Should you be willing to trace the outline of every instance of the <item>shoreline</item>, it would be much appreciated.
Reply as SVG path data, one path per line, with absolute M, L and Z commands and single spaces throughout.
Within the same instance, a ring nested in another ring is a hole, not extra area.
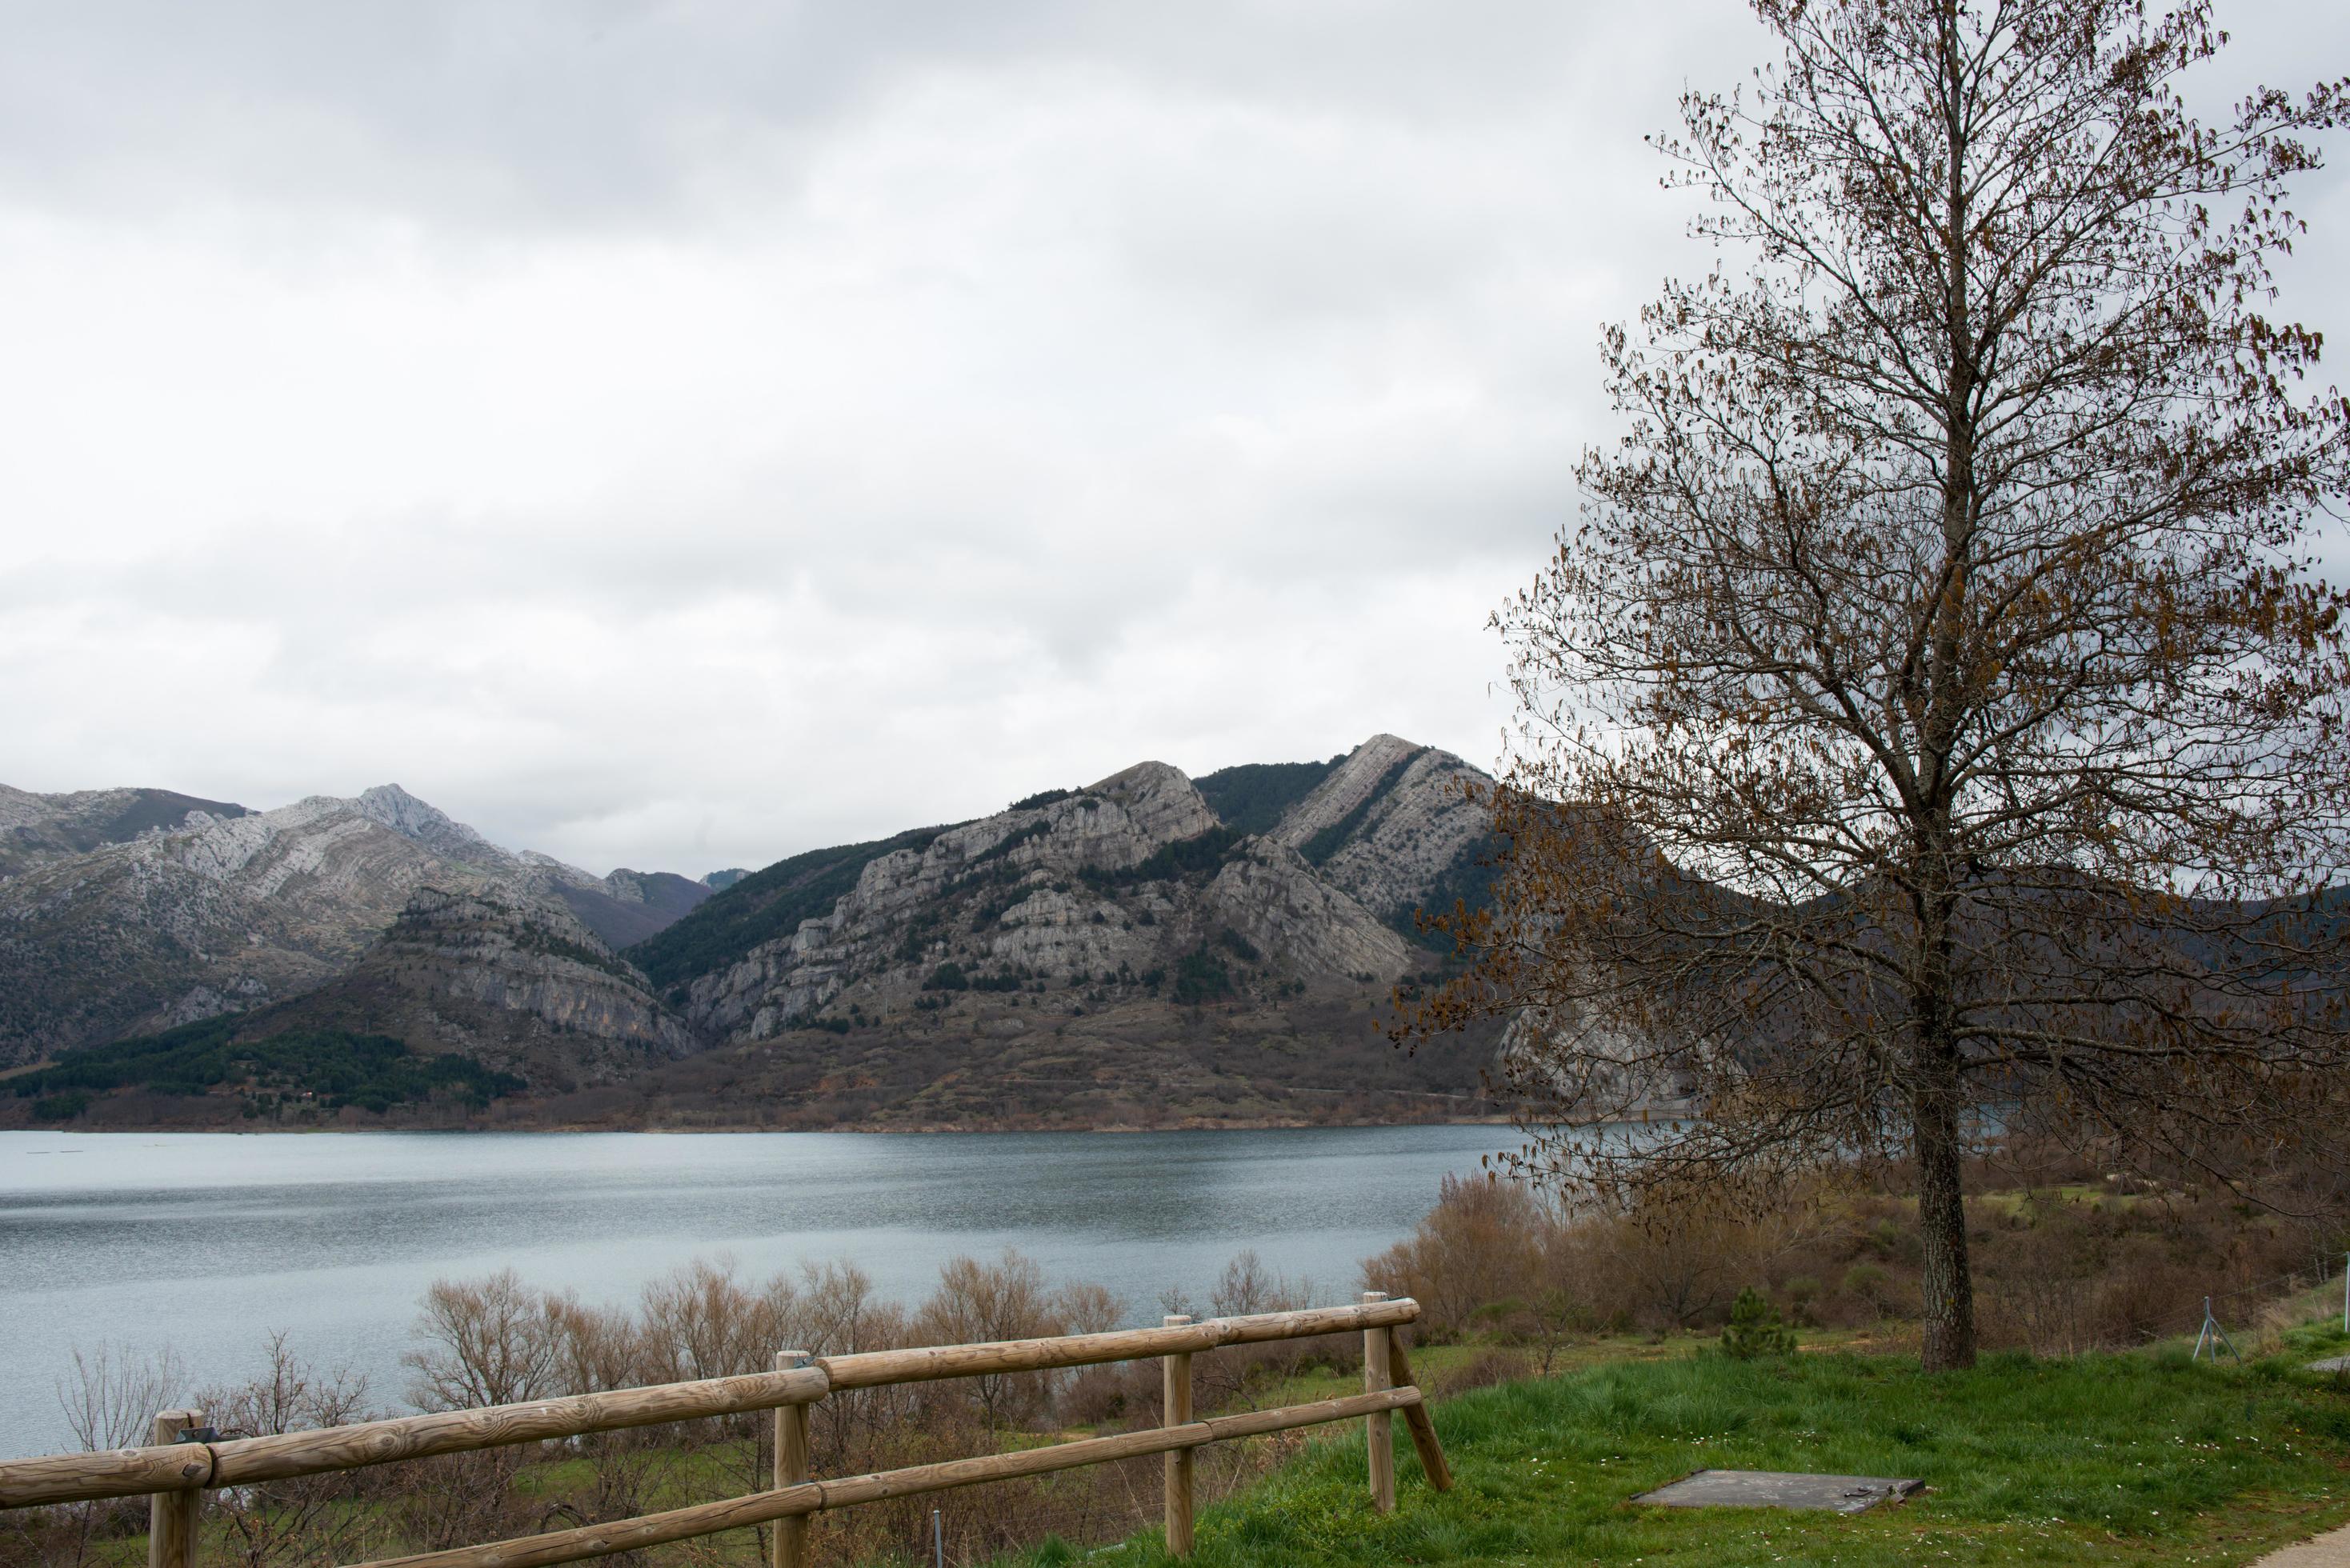
M 1281 1118 L 1185 1121 L 1163 1124 L 1120 1123 L 1082 1126 L 1016 1123 L 882 1125 L 868 1123 L 791 1127 L 734 1122 L 694 1126 L 627 1125 L 586 1122 L 502 1127 L 479 1123 L 407 1126 L 357 1125 L 252 1127 L 215 1124 L 141 1123 L 97 1127 L 53 1126 L 0 1127 L 0 1133 L 151 1137 L 161 1134 L 197 1134 L 237 1137 L 335 1135 L 381 1133 L 576 1135 L 606 1133 L 681 1137 L 809 1134 L 871 1136 L 963 1134 L 976 1136 L 1039 1133 L 1113 1136 L 1167 1132 L 1311 1130 L 1357 1130 L 1378 1127 L 1519 1126 L 1517 1117 L 1506 1115 L 1329 1121 Z

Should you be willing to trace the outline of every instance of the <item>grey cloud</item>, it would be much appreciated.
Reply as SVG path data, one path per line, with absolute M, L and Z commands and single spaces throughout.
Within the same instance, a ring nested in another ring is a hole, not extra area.
M 109 4 L 9 7 L 0 88 L 0 410 L 13 446 L 0 485 L 0 680 L 11 722 L 0 778 L 26 788 L 150 783 L 264 805 L 395 779 L 500 839 L 589 866 L 702 870 L 980 812 L 1151 755 L 1191 768 L 1328 754 L 1389 729 L 1492 761 L 1506 709 L 1485 616 L 1575 514 L 1574 457 L 1609 429 L 1593 344 L 1672 272 L 1706 265 L 1639 136 L 1668 122 L 1682 84 L 1736 82 L 1761 35 L 1732 0 L 1622 7 L 1522 0 L 1207 0 L 1182 5 L 899 0 L 858 5 Z M 2331 7 L 2227 5 L 2245 83 L 2350 57 L 2350 21 Z M 2340 336 L 2350 185 L 2334 171 L 2310 183 L 2292 306 Z
M 433 221 L 491 224 L 663 220 L 691 207 L 697 165 L 734 140 L 807 129 L 845 112 L 917 61 L 942 56 L 984 58 L 1050 27 L 1054 7 L 909 0 L 867 5 L 473 4 L 469 0 L 386 0 L 349 5 L 294 5 L 260 0 L 194 6 L 155 3 L 11 7 L 9 48 L 0 59 L 0 168 L 16 196 L 71 207 L 94 199 L 136 207 L 224 199 L 335 209 L 390 209 Z

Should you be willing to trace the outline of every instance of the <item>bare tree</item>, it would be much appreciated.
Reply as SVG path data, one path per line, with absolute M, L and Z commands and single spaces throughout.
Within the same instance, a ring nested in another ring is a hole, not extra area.
M 2314 527 L 2345 487 L 2345 402 L 2312 384 L 2318 334 L 2269 316 L 2272 265 L 2301 231 L 2286 186 L 2319 163 L 2304 137 L 2343 118 L 2350 80 L 2297 98 L 2263 88 L 2211 127 L 2188 116 L 2178 82 L 2225 44 L 2200 0 L 2154 21 L 2132 0 L 1755 0 L 1784 57 L 1748 95 L 1685 94 L 1667 181 L 1708 199 L 1693 231 L 1730 258 L 1605 337 L 1611 389 L 1629 434 L 1578 470 L 1590 504 L 1538 580 L 1500 612 L 1523 722 L 1516 762 L 1492 798 L 1504 848 L 1495 909 L 1443 919 L 1476 958 L 1471 975 L 1408 1014 L 1409 1032 L 1511 1015 L 1510 1075 L 1550 1108 L 1534 1158 L 1573 1184 L 1750 1186 L 1873 1150 L 1916 1164 L 1929 1367 L 1969 1366 L 1976 1345 L 1961 1186 L 1963 1157 L 1985 1105 L 2223 1175 L 2281 1135 L 2344 1063 L 2341 901 L 2324 888 L 2345 863 L 2345 597 L 2314 576 Z M 1638 1137 L 1565 1137 L 1558 1127 L 1679 1097 L 1702 1114 Z
M 370 1516 L 359 1502 L 365 1482 L 350 1472 L 331 1472 L 222 1490 L 211 1497 L 219 1551 L 247 1568 L 339 1563 L 360 1557 Z M 320 1369 L 295 1355 L 282 1331 L 267 1335 L 265 1368 L 243 1386 L 209 1389 L 197 1399 L 212 1425 L 232 1437 L 263 1436 L 338 1426 L 368 1419 L 366 1379 L 346 1369 Z
M 83 1449 L 109 1449 L 142 1445 L 151 1440 L 154 1416 L 165 1407 L 180 1405 L 186 1393 L 188 1374 L 170 1346 L 144 1355 L 128 1345 L 99 1345 L 94 1351 L 72 1350 L 73 1374 L 54 1383 L 57 1403 L 75 1442 Z M 144 1501 L 130 1500 L 68 1504 L 60 1511 L 67 1526 L 60 1533 L 63 1560 L 78 1564 L 90 1554 L 94 1538 L 117 1529 L 136 1529 L 144 1518 Z
M 951 1258 L 940 1269 L 940 1285 L 914 1317 L 913 1333 L 918 1343 L 952 1345 L 1056 1335 L 1064 1331 L 1060 1302 L 1047 1287 L 1040 1266 L 1016 1250 L 1008 1248 L 993 1265 L 963 1255 Z M 1050 1388 L 1049 1381 L 1033 1374 L 984 1374 L 970 1379 L 971 1393 L 990 1431 L 1026 1419 L 1041 1410 Z
M 416 1375 L 409 1395 L 419 1408 L 429 1410 L 466 1408 L 520 1402 L 547 1394 L 565 1349 L 547 1297 L 506 1269 L 478 1281 L 435 1281 L 427 1290 L 414 1334 L 423 1344 L 402 1357 Z
M 92 1352 L 72 1349 L 73 1376 L 56 1382 L 57 1402 L 74 1440 L 83 1449 L 109 1449 L 142 1445 L 150 1441 L 154 1416 L 186 1395 L 187 1371 L 169 1345 L 145 1355 L 127 1345 L 100 1345 Z
M 899 1347 L 911 1339 L 908 1317 L 903 1309 L 877 1296 L 871 1278 L 851 1262 L 838 1260 L 825 1262 L 803 1262 L 800 1272 L 801 1333 L 798 1347 L 827 1355 L 852 1355 Z M 872 1445 L 877 1436 L 907 1417 L 912 1407 L 912 1391 L 906 1386 L 887 1386 L 838 1391 L 810 1407 L 813 1457 L 819 1469 L 838 1470 Z

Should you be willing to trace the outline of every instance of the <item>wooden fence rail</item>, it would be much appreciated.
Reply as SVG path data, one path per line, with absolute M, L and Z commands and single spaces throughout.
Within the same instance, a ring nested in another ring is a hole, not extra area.
M 361 1568 L 512 1568 L 570 1562 L 774 1522 L 773 1568 L 803 1568 L 808 1517 L 822 1511 L 1155 1454 L 1166 1454 L 1165 1510 L 1169 1552 L 1187 1556 L 1192 1544 L 1192 1452 L 1206 1444 L 1359 1417 L 1365 1420 L 1371 1499 L 1379 1512 L 1395 1507 L 1391 1421 L 1399 1409 L 1432 1487 L 1449 1490 L 1451 1478 L 1395 1328 L 1417 1319 L 1418 1303 L 1367 1293 L 1359 1305 L 1190 1322 L 1171 1317 L 1159 1328 L 821 1357 L 784 1350 L 775 1371 L 243 1438 L 211 1438 L 197 1410 L 159 1412 L 151 1446 L 0 1462 L 0 1509 L 150 1495 L 150 1568 L 194 1568 L 198 1501 L 203 1490 L 654 1424 L 771 1409 L 775 1412 L 774 1486 L 763 1491 L 622 1521 L 363 1564 Z M 1162 1357 L 1165 1413 L 1160 1428 L 841 1479 L 809 1476 L 806 1407 L 839 1390 L 1007 1372 L 1047 1370 Z M 1364 1335 L 1364 1393 L 1283 1408 L 1193 1419 L 1191 1357 L 1220 1347 L 1358 1331 Z

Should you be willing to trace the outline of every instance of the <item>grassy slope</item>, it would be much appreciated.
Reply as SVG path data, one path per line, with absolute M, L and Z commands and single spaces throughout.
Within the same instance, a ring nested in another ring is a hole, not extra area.
M 2245 1563 L 2278 1544 L 2350 1518 L 2350 1393 L 2277 1363 L 2219 1371 L 2168 1354 L 2047 1362 L 2000 1355 L 1970 1374 L 1929 1378 L 1904 1362 L 1834 1354 L 1743 1365 L 1713 1355 L 1595 1367 L 1559 1377 L 1486 1388 L 1441 1404 L 1435 1417 L 1459 1484 L 1449 1495 L 1430 1492 L 1399 1433 L 1400 1508 L 1384 1520 L 1370 1514 L 1363 1495 L 1361 1439 L 1318 1445 L 1259 1488 L 1201 1515 L 1197 1562 L 1205 1568 L 1253 1564 L 1528 1563 Z M 1852 1518 L 1769 1511 L 1677 1511 L 1627 1506 L 1629 1496 L 1702 1468 L 1777 1469 L 1924 1478 L 1934 1490 L 1908 1506 Z M 1139 1538 L 1115 1556 L 1122 1565 L 1166 1562 L 1155 1538 Z M 1054 1544 L 1017 1561 L 1040 1568 L 1077 1556 Z

